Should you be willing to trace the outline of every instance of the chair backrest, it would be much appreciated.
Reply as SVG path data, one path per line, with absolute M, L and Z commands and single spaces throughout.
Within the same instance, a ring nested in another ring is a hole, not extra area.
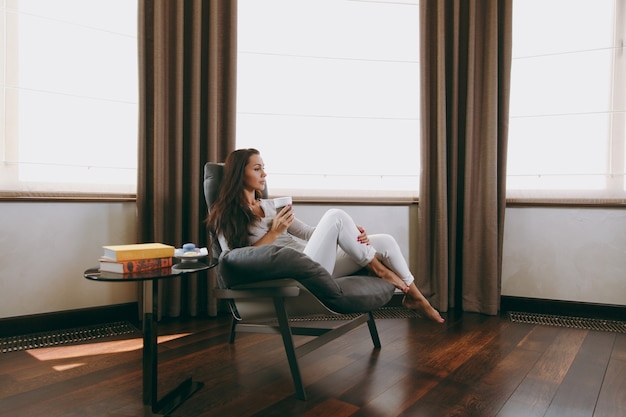
M 205 199 L 207 206 L 207 210 L 209 213 L 213 203 L 216 200 L 221 182 L 223 174 L 223 164 L 219 163 L 207 162 L 204 168 L 204 191 Z

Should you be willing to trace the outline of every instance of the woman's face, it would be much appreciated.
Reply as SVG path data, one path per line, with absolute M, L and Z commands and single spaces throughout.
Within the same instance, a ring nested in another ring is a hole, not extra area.
M 244 182 L 245 188 L 252 191 L 253 190 L 261 192 L 265 189 L 265 180 L 266 174 L 264 170 L 264 164 L 262 159 L 259 154 L 254 154 L 249 157 L 248 162 L 245 168 L 244 175 Z

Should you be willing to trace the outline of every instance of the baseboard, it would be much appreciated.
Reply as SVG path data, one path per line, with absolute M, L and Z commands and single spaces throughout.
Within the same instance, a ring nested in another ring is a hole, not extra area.
M 626 316 L 626 306 L 567 301 L 519 297 L 505 296 L 501 296 L 501 312 L 506 313 L 510 311 L 547 314 L 598 319 L 623 321 Z
M 596 319 L 623 321 L 626 316 L 626 306 L 622 305 L 614 305 L 566 301 L 508 296 L 501 296 L 501 313 L 505 314 L 511 311 L 569 316 Z M 405 294 L 395 294 L 386 306 L 391 307 L 401 306 L 401 300 Z
M 0 337 L 5 337 L 35 333 L 58 330 L 91 325 L 121 321 L 128 321 L 136 325 L 139 325 L 139 311 L 137 302 L 97 307 L 40 314 L 7 318 L 0 319 Z

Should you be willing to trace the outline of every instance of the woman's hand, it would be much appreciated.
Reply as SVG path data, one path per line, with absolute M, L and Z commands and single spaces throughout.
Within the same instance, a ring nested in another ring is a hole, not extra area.
M 364 228 L 358 225 L 357 224 L 357 228 L 361 234 L 357 237 L 358 242 L 367 245 L 369 245 L 369 239 Z
M 294 222 L 295 218 L 291 205 L 287 205 L 277 213 L 276 217 L 272 220 L 271 231 L 279 235 L 285 232 L 288 228 Z
M 295 218 L 291 205 L 289 205 L 284 207 L 281 211 L 279 211 L 272 221 L 270 229 L 263 237 L 253 244 L 253 246 L 259 246 L 267 244 L 273 244 L 277 238 L 287 230 L 290 225 L 294 222 Z

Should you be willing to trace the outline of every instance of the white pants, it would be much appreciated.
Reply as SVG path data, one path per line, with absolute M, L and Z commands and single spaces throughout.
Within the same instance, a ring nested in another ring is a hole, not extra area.
M 345 276 L 358 271 L 370 263 L 375 256 L 386 266 L 393 271 L 409 286 L 414 279 L 396 241 L 392 236 L 385 234 L 368 235 L 370 245 L 363 244 L 358 241 L 358 237 L 361 233 L 352 218 L 345 212 L 339 209 L 330 209 L 323 216 L 305 247 L 304 253 L 320 264 L 334 277 Z

